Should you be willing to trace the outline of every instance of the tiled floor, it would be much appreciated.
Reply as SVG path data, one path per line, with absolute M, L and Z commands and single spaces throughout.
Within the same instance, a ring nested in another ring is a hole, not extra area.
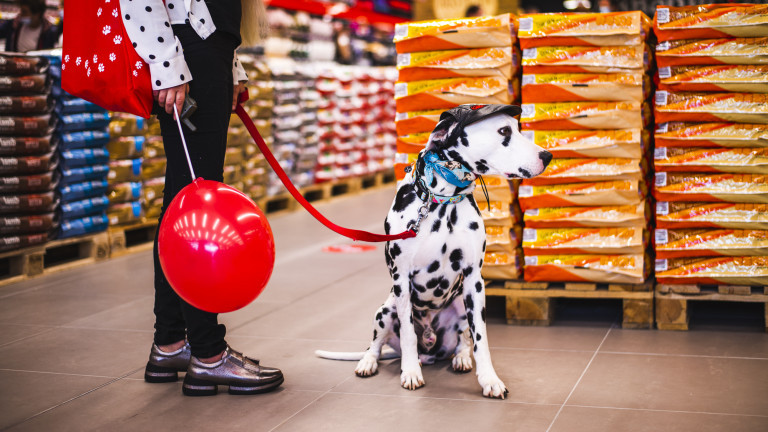
M 399 360 L 383 362 L 378 375 L 365 380 L 353 376 L 354 363 L 321 360 L 312 355 L 315 349 L 358 351 L 368 346 L 373 312 L 387 295 L 389 283 L 380 245 L 375 252 L 340 255 L 320 252 L 323 245 L 346 242 L 318 225 L 304 211 L 271 218 L 277 241 L 277 264 L 270 285 L 260 298 L 246 309 L 220 317 L 229 329 L 228 341 L 235 347 L 283 369 L 287 381 L 277 393 L 255 396 L 231 396 L 225 393 L 209 398 L 182 397 L 180 384 L 145 384 L 142 375 L 152 336 L 152 274 L 150 253 L 141 253 L 0 288 L 0 429 L 18 431 L 242 430 L 247 431 L 397 431 L 473 430 L 599 432 L 666 431 L 725 432 L 768 431 L 768 344 L 760 309 L 727 305 L 700 307 L 689 332 L 627 331 L 618 328 L 620 305 L 612 303 L 571 301 L 557 311 L 556 324 L 548 328 L 514 327 L 505 324 L 502 301 L 489 299 L 489 329 L 494 365 L 511 392 L 505 401 L 483 399 L 474 374 L 456 375 L 446 363 L 423 368 L 427 386 L 414 392 L 399 388 Z M 333 221 L 379 232 L 393 192 L 383 189 L 320 205 Z

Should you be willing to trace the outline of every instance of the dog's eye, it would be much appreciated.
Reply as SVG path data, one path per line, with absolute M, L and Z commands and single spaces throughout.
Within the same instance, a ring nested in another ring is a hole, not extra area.
M 508 126 L 504 126 L 498 130 L 498 133 L 503 136 L 508 137 L 512 135 L 512 131 L 511 127 Z

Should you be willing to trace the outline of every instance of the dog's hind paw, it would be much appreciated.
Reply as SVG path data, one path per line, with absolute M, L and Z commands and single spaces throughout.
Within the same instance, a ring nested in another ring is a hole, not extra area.
M 473 367 L 471 356 L 467 355 L 458 355 L 453 357 L 452 363 L 453 371 L 461 373 L 466 373 L 471 371 Z
M 359 362 L 355 370 L 356 375 L 360 377 L 369 377 L 375 375 L 377 371 L 378 364 L 377 359 L 372 356 L 366 354 Z
M 505 385 L 499 378 L 494 376 L 495 377 L 485 379 L 481 377 L 479 380 L 481 385 L 483 389 L 483 394 L 485 397 L 494 398 L 505 399 L 509 392 Z
M 401 373 L 401 384 L 403 388 L 410 390 L 415 390 L 425 385 L 425 382 L 423 377 L 421 371 L 404 372 L 405 371 Z

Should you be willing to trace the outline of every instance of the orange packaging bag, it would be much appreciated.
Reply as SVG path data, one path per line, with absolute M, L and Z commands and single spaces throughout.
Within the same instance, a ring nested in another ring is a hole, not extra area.
M 509 80 L 519 66 L 520 57 L 518 52 L 509 47 L 493 47 L 487 48 L 420 52 L 397 54 L 397 66 L 399 73 L 398 81 L 404 82 L 428 80 L 469 76 L 495 76 Z
M 654 164 L 656 171 L 679 172 L 718 172 L 764 174 L 768 174 L 768 148 L 685 148 L 659 147 L 654 150 Z
M 398 113 L 428 110 L 443 110 L 455 107 L 462 104 L 474 103 L 479 104 L 510 104 L 515 97 L 511 91 L 508 80 L 496 77 L 466 77 L 458 78 L 406 82 L 399 82 L 395 84 L 395 92 L 396 108 Z
M 396 133 L 401 136 L 424 133 L 431 134 L 438 122 L 440 116 L 444 110 L 442 109 L 429 110 L 397 113 L 395 119 Z
M 397 137 L 396 144 L 396 151 L 399 153 L 417 153 L 424 149 L 428 143 L 431 132 L 421 132 Z
M 732 122 L 768 124 L 768 94 L 750 93 L 727 93 L 671 92 L 660 90 L 655 93 L 655 122 L 660 123 L 674 121 L 713 122 Z
M 656 172 L 653 193 L 658 201 L 680 201 L 695 202 L 693 201 L 744 203 L 768 203 L 768 176 L 751 174 L 709 174 Z
M 722 284 L 745 285 L 768 285 L 768 257 L 761 256 L 749 257 L 723 257 L 699 258 L 657 259 L 655 263 L 656 279 L 658 283 L 671 284 Z
M 658 70 L 659 82 L 659 89 L 671 91 L 704 91 L 768 93 L 768 65 L 719 65 L 715 66 L 685 66 L 663 67 Z
M 481 272 L 482 277 L 485 279 L 505 280 L 512 279 L 519 279 L 522 273 L 522 254 L 519 249 L 513 252 L 486 252 L 484 256 L 484 263 Z
M 402 53 L 469 48 L 496 47 L 507 47 L 512 45 L 516 34 L 516 17 L 508 13 L 495 16 L 491 16 L 412 22 L 396 24 L 394 40 L 397 52 Z
M 640 159 L 606 158 L 567 158 L 563 159 L 552 159 L 544 172 L 535 178 L 527 179 L 526 184 L 533 185 L 561 184 L 565 183 L 607 181 L 614 180 L 639 180 L 643 178 L 643 172 Z
M 744 4 L 709 4 L 693 6 L 674 7 L 658 5 L 654 19 L 654 29 L 658 40 L 663 41 L 679 39 L 695 39 L 741 37 L 753 37 L 768 36 L 768 5 Z
M 523 100 L 530 103 L 549 102 L 603 101 L 644 101 L 650 93 L 651 84 L 649 78 L 641 73 L 627 74 L 583 74 L 524 74 L 521 83 L 521 92 Z
M 577 46 L 547 46 L 524 49 L 522 53 L 522 63 L 525 73 L 559 73 L 584 72 L 621 72 L 627 70 L 642 71 L 648 65 L 645 45 L 637 46 L 599 47 Z M 528 69 L 535 66 L 542 67 L 546 66 L 547 70 Z
M 480 211 L 483 221 L 486 226 L 498 226 L 513 225 L 522 219 L 516 214 L 509 201 L 490 201 L 490 207 L 488 202 L 484 198 L 481 200 L 477 200 L 476 203 Z
M 648 272 L 645 258 L 643 254 L 616 255 L 606 255 L 547 255 L 525 256 L 524 277 L 526 281 L 563 282 L 590 282 L 613 283 L 643 283 Z
M 542 130 L 575 129 L 596 129 L 643 128 L 645 121 L 643 113 L 643 104 L 639 102 L 562 102 L 558 103 L 537 103 L 533 104 L 527 103 L 521 105 L 522 111 L 520 121 L 523 129 Z
M 551 131 L 543 130 L 525 130 L 521 132 L 523 136 L 545 149 L 551 152 L 554 158 L 587 157 L 610 157 L 638 159 L 643 157 L 643 142 L 648 140 L 648 134 L 641 129 L 626 129 L 622 130 L 555 130 Z
M 768 147 L 768 125 L 756 124 L 721 123 L 701 123 L 669 122 L 658 125 L 655 132 L 655 147 Z
M 758 229 L 763 230 L 768 229 L 768 205 L 764 204 L 709 203 L 703 202 L 667 202 L 661 201 L 656 203 L 656 227 L 661 228 L 671 228 L 675 229 L 688 228 L 721 228 L 744 229 Z
M 712 65 L 731 64 L 735 65 L 768 64 L 768 37 L 758 38 L 708 39 L 702 40 L 682 40 L 662 42 L 656 45 L 656 63 L 659 68 L 680 65 Z
M 536 186 L 527 184 L 527 180 L 519 187 L 518 196 L 520 206 L 523 211 L 536 208 L 553 207 L 588 206 L 588 207 L 605 206 L 636 205 L 643 199 L 640 182 L 631 180 L 619 181 L 593 182 Z
M 497 176 L 484 176 L 483 179 L 486 185 L 486 190 L 488 194 L 488 199 L 492 202 L 512 203 L 516 194 L 509 180 L 505 178 Z M 476 180 L 473 195 L 476 202 L 485 201 L 486 197 L 480 180 Z
M 614 206 L 580 207 L 562 207 L 529 209 L 524 212 L 524 225 L 529 228 L 554 228 L 577 227 L 641 227 L 646 224 L 648 217 L 645 200 L 636 205 Z
M 580 254 L 586 253 L 607 254 L 620 254 L 643 253 L 645 248 L 643 227 L 622 227 L 618 228 L 559 228 L 547 229 L 527 228 L 523 229 L 522 244 L 525 255 Z
M 650 27 L 651 21 L 646 15 L 638 11 L 630 12 L 594 13 L 546 13 L 522 15 L 519 19 L 518 37 L 522 48 L 528 48 L 540 46 L 614 46 L 639 45 L 643 43 Z
M 760 230 L 714 229 L 685 229 L 673 230 L 661 228 L 655 230 L 654 243 L 657 258 L 668 258 L 714 256 L 749 256 L 768 255 L 768 231 Z
M 486 236 L 486 252 L 501 252 L 514 253 L 516 248 L 519 246 L 519 239 L 515 231 L 511 225 L 505 225 L 501 226 L 485 226 Z

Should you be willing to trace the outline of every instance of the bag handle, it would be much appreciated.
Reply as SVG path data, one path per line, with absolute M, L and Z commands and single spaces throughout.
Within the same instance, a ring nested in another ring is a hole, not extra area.
M 271 167 L 275 172 L 291 195 L 314 217 L 325 226 L 335 232 L 350 239 L 368 242 L 381 242 L 411 238 L 416 236 L 416 231 L 412 230 L 408 230 L 398 234 L 390 235 L 376 234 L 365 231 L 346 228 L 333 223 L 324 216 L 308 202 L 292 183 L 266 144 L 242 105 L 249 98 L 247 89 L 240 94 L 236 108 L 236 112 Z

